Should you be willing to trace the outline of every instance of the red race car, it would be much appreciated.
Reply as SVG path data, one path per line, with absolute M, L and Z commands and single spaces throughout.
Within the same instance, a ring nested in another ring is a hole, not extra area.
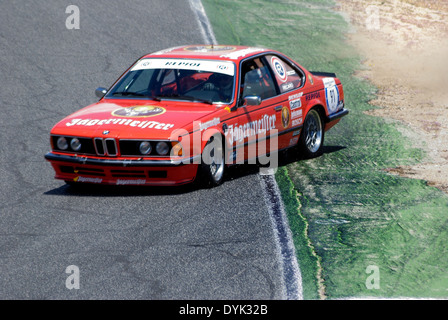
M 82 109 L 65 118 L 53 127 L 50 139 L 52 150 L 44 156 L 52 165 L 56 173 L 55 178 L 63 180 L 69 184 L 87 183 L 117 185 L 180 185 L 196 180 L 207 186 L 215 186 L 223 182 L 226 166 L 243 163 L 259 163 L 274 166 L 277 151 L 294 147 L 306 157 L 315 157 L 322 153 L 325 132 L 349 112 L 344 106 L 344 92 L 340 81 L 333 73 L 310 72 L 280 52 L 263 48 L 236 46 L 208 45 L 196 45 L 172 48 L 145 55 L 136 61 L 109 89 L 99 88 L 95 91 L 100 100 L 96 103 Z

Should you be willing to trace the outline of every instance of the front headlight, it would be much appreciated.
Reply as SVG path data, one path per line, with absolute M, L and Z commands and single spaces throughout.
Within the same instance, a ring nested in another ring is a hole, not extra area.
M 142 141 L 139 146 L 139 150 L 141 154 L 146 155 L 151 153 L 152 149 L 151 143 L 147 141 Z
M 169 147 L 167 143 L 163 141 L 162 142 L 158 142 L 156 146 L 156 150 L 158 154 L 163 156 L 169 153 Z
M 76 138 L 72 138 L 70 144 L 71 147 L 73 151 L 79 151 L 81 148 L 81 144 L 80 140 Z
M 57 145 L 58 149 L 63 150 L 67 150 L 68 148 L 68 143 L 66 138 L 64 137 L 59 137 L 57 140 Z

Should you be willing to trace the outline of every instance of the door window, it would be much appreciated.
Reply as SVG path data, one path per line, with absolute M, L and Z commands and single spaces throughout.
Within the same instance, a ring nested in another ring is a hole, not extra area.
M 241 97 L 245 98 L 244 97 L 252 95 L 259 96 L 263 100 L 274 96 L 277 94 L 275 84 L 269 72 L 268 66 L 264 64 L 262 58 L 255 58 L 255 59 L 244 62 L 242 66 L 242 73 L 241 77 L 242 81 L 242 92 Z

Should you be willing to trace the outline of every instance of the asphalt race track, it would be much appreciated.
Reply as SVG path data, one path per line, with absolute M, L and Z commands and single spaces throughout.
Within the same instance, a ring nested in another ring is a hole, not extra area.
M 280 260 L 271 220 L 264 199 L 259 177 L 256 170 L 247 173 L 233 172 L 232 178 L 220 187 L 210 190 L 199 190 L 192 188 L 93 188 L 77 191 L 54 179 L 54 171 L 43 155 L 49 151 L 49 132 L 52 126 L 63 117 L 95 101 L 94 88 L 101 86 L 108 87 L 128 66 L 145 53 L 177 45 L 203 43 L 199 26 L 187 1 L 166 0 L 86 1 L 22 1 L 2 1 L 0 13 L 0 70 L 1 74 L 0 99 L 1 112 L 0 167 L 0 299 L 285 299 L 285 292 Z M 66 7 L 76 4 L 80 11 L 80 29 L 66 29 Z M 80 289 L 68 289 L 66 268 L 73 265 L 79 267 Z

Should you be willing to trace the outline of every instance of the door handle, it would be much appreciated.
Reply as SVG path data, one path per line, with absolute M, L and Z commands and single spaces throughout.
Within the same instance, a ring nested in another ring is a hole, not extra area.
M 276 107 L 273 109 L 277 112 L 282 110 L 283 106 L 281 105 Z

